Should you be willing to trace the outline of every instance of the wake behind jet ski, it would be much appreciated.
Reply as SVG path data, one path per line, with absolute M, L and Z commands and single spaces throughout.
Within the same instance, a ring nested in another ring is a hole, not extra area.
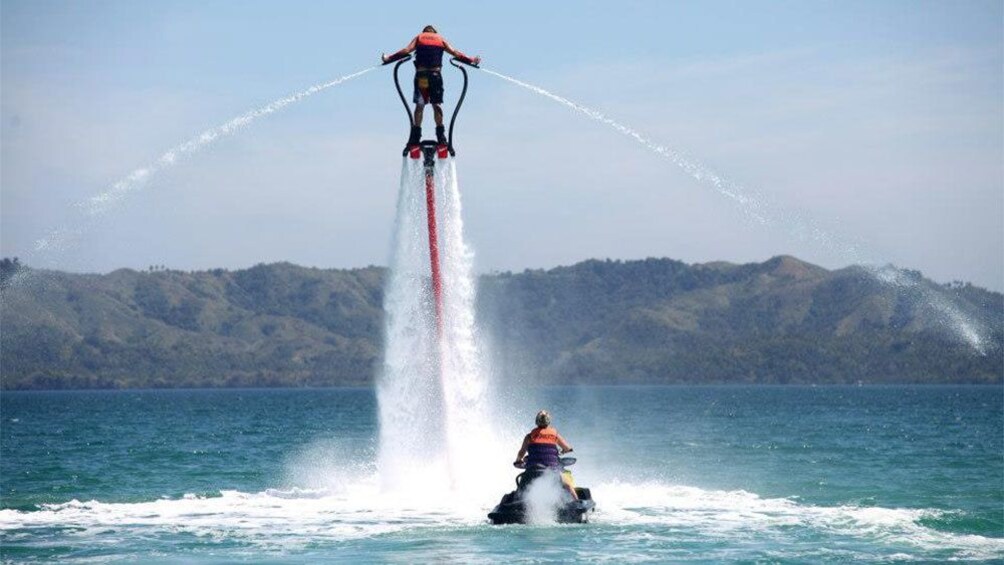
M 538 466 L 531 469 L 527 469 L 516 477 L 516 490 L 504 495 L 501 500 L 487 516 L 493 525 L 506 524 L 528 523 L 532 515 L 541 511 L 548 513 L 553 512 L 553 518 L 560 523 L 588 523 L 589 514 L 595 510 L 595 503 L 592 499 L 590 489 L 582 487 L 572 487 L 578 499 L 573 499 L 571 494 L 561 487 L 562 475 L 566 469 L 577 461 L 572 457 L 562 457 L 558 468 Z M 535 502 L 529 499 L 530 487 L 539 481 L 551 481 L 554 489 L 561 489 L 561 499 L 548 508 L 533 508 Z

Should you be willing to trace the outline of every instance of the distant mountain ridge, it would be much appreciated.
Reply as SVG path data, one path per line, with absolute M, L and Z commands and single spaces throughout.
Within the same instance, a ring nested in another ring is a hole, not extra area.
M 739 265 L 721 262 L 690 265 L 667 258 L 630 261 L 589 260 L 572 266 L 482 276 L 479 288 L 479 321 L 488 331 L 496 366 L 547 383 L 853 383 L 857 382 L 1000 383 L 1004 377 L 1004 296 L 972 285 L 938 285 L 906 270 L 912 285 L 898 289 L 880 282 L 857 266 L 831 271 L 784 255 L 765 262 Z M 284 262 L 231 271 L 219 269 L 199 272 L 118 270 L 103 276 L 39 271 L 21 285 L 4 284 L 0 342 L 0 386 L 5 389 L 367 385 L 372 383 L 382 348 L 382 298 L 386 269 L 375 267 L 347 270 L 304 268 Z M 924 299 L 925 292 L 986 327 L 982 355 L 945 328 L 945 318 Z M 10 263 L 5 261 L 4 281 L 10 279 Z

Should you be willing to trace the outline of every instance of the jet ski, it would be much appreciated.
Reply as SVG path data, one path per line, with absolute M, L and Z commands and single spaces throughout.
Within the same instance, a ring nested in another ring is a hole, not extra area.
M 560 484 L 560 473 L 576 462 L 576 458 L 564 457 L 559 460 L 561 465 L 558 469 L 542 467 L 527 469 L 520 464 L 514 466 L 526 469 L 516 477 L 516 490 L 504 495 L 499 504 L 487 515 L 492 524 L 504 524 L 527 523 L 528 515 L 526 496 L 528 488 L 536 481 L 546 480 L 555 481 L 555 487 L 561 489 L 562 499 L 554 506 L 554 517 L 558 523 L 588 523 L 589 514 L 595 510 L 595 503 L 588 488 L 575 487 L 578 500 L 573 500 L 571 496 Z

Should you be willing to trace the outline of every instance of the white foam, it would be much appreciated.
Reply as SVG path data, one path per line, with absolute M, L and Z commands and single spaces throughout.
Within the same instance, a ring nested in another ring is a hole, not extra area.
M 930 509 L 807 505 L 788 498 L 764 498 L 746 491 L 717 491 L 685 486 L 669 486 L 658 483 L 632 484 L 614 482 L 597 485 L 592 490 L 598 506 L 593 522 L 619 525 L 658 525 L 698 532 L 711 538 L 757 537 L 772 540 L 781 548 L 792 528 L 825 534 L 826 538 L 843 537 L 896 547 L 902 546 L 924 552 L 951 550 L 960 558 L 997 559 L 1004 558 L 1004 539 L 946 532 L 927 527 L 920 523 L 920 519 L 941 517 L 945 511 Z
M 286 488 L 253 493 L 224 490 L 217 496 L 186 495 L 179 499 L 165 499 L 135 503 L 108 503 L 92 500 L 43 505 L 38 511 L 0 510 L 0 531 L 6 536 L 16 529 L 19 535 L 36 528 L 71 528 L 76 541 L 114 529 L 123 539 L 167 533 L 185 533 L 220 540 L 230 539 L 268 548 L 294 549 L 309 543 L 352 540 L 430 528 L 487 528 L 486 514 L 501 493 L 489 492 L 487 481 L 480 491 L 459 496 L 449 488 L 426 485 L 424 476 L 415 476 L 412 488 L 388 493 L 376 475 L 345 485 L 337 492 L 318 489 Z M 593 485 L 592 492 L 598 506 L 589 526 L 615 550 L 621 542 L 628 548 L 682 537 L 734 545 L 753 544 L 778 557 L 797 557 L 821 551 L 820 543 L 833 555 L 852 555 L 861 551 L 891 559 L 930 559 L 933 553 L 947 559 L 1004 559 L 1004 539 L 944 532 L 924 526 L 919 520 L 941 516 L 943 511 L 928 509 L 806 505 L 787 498 L 764 498 L 746 491 L 719 491 L 657 483 L 633 484 L 613 482 Z M 538 526 L 554 523 L 550 517 L 541 514 Z
M 556 522 L 556 510 L 563 500 L 564 490 L 556 473 L 546 473 L 535 480 L 526 488 L 523 499 L 526 505 L 526 515 L 529 523 L 535 525 L 552 524 Z
M 434 190 L 442 282 L 442 339 L 438 340 L 432 293 L 425 174 L 422 161 L 403 158 L 389 280 L 384 299 L 385 323 L 384 359 L 377 380 L 380 423 L 380 443 L 378 465 L 387 490 L 412 483 L 416 472 L 436 486 L 448 485 L 457 492 L 471 492 L 486 475 L 482 462 L 499 449 L 499 440 L 487 424 L 490 420 L 487 390 L 490 376 L 475 322 L 476 280 L 473 268 L 473 252 L 464 239 L 461 200 L 454 159 L 436 160 Z
M 405 529 L 479 524 L 483 522 L 482 508 L 468 505 L 455 497 L 420 489 L 404 492 L 384 493 L 374 478 L 350 486 L 338 493 L 307 489 L 278 489 L 257 493 L 221 491 L 218 496 L 186 495 L 179 499 L 165 499 L 135 503 L 108 503 L 92 500 L 43 505 L 39 511 L 0 510 L 0 531 L 47 527 L 72 528 L 78 530 L 75 536 L 96 534 L 111 528 L 121 528 L 124 537 L 130 537 L 129 532 L 145 531 L 146 535 L 158 531 L 224 538 L 234 538 L 261 545 L 296 545 L 325 540 L 346 540 L 381 535 Z

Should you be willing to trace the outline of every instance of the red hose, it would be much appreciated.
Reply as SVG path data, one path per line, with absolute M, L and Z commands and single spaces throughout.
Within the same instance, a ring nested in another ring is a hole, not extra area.
M 443 312 L 442 303 L 442 285 L 438 245 L 437 225 L 435 207 L 435 188 L 434 173 L 431 168 L 426 168 L 425 182 L 429 239 L 429 245 L 432 279 L 432 287 L 434 300 L 437 336 L 441 340 L 443 332 L 442 317 Z

